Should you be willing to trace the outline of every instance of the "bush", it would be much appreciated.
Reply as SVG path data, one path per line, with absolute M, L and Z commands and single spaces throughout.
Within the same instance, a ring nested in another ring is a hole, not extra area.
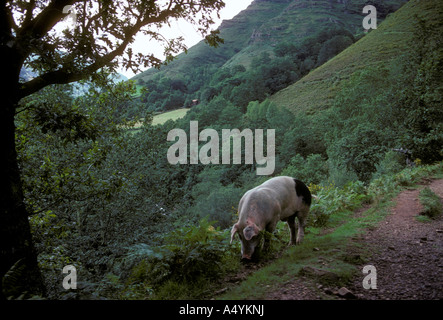
M 443 212 L 443 208 L 441 200 L 438 195 L 437 195 L 428 187 L 426 187 L 420 192 L 419 197 L 420 201 L 423 206 L 423 210 L 420 215 L 424 215 L 432 219 L 434 219 L 438 216 Z
M 334 141 L 332 145 L 329 148 L 328 153 L 329 157 L 339 162 L 340 164 L 345 165 L 346 169 L 355 173 L 360 181 L 369 182 L 373 174 L 376 170 L 376 164 L 379 163 L 386 147 L 384 147 L 384 133 L 379 130 L 374 126 L 360 124 L 351 132 Z
M 314 227 L 323 227 L 327 226 L 330 217 L 335 214 L 348 210 L 353 210 L 359 207 L 363 203 L 368 201 L 370 197 L 368 195 L 363 182 L 359 181 L 350 182 L 341 188 L 338 188 L 331 184 L 328 186 L 324 187 L 313 185 L 309 186 L 310 190 L 314 190 L 318 200 L 314 201 L 311 207 L 312 223 Z
M 376 202 L 381 199 L 388 198 L 390 194 L 395 192 L 399 190 L 399 185 L 396 181 L 394 176 L 385 174 L 379 177 L 379 178 L 372 180 L 368 188 L 368 194 L 372 202 Z
M 294 177 L 308 184 L 318 184 L 322 182 L 327 180 L 328 174 L 328 169 L 327 162 L 322 159 L 321 155 L 317 154 L 310 154 L 305 160 L 301 155 L 297 154 L 294 158 L 292 158 L 289 165 L 282 171 L 282 175 L 286 175 Z
M 129 286 L 142 283 L 144 288 L 154 288 L 155 298 L 162 298 L 162 292 L 168 292 L 168 299 L 178 297 L 162 287 L 180 287 L 175 291 L 183 299 L 183 292 L 187 292 L 189 298 L 195 298 L 204 291 L 204 286 L 217 279 L 237 266 L 238 254 L 234 248 L 229 245 L 229 230 L 222 231 L 214 228 L 208 220 L 204 219 L 196 226 L 186 226 L 175 230 L 164 236 L 164 245 L 155 248 L 145 249 L 146 257 L 134 267 L 128 281 Z M 189 287 L 196 287 L 196 290 L 189 290 Z
M 323 43 L 318 55 L 317 66 L 321 65 L 345 49 L 353 43 L 353 40 L 349 37 L 342 35 L 337 35 Z
M 199 175 L 200 182 L 194 185 L 191 194 L 195 204 L 187 208 L 186 215 L 195 217 L 199 220 L 208 217 L 209 221 L 214 221 L 214 226 L 219 227 L 223 229 L 231 226 L 233 218 L 237 211 L 236 209 L 242 193 L 240 189 L 229 182 L 236 179 L 236 168 L 243 168 L 239 166 L 232 166 L 221 168 L 216 168 L 216 166 L 207 166 Z M 221 184 L 226 182 L 226 186 Z
M 380 177 L 385 174 L 395 174 L 403 170 L 405 162 L 404 157 L 403 155 L 391 150 L 386 153 L 384 157 L 376 166 L 376 171 L 373 176 L 373 179 L 376 179 Z
M 339 160 L 329 158 L 327 162 L 328 166 L 329 175 L 329 179 L 335 186 L 340 187 L 341 187 L 352 181 L 354 181 L 358 180 L 358 178 L 355 172 L 351 170 L 350 170 Z

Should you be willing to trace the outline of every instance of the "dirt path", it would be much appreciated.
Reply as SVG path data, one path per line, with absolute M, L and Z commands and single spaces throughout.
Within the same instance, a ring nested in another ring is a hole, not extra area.
M 367 264 L 373 265 L 377 270 L 377 290 L 365 290 L 362 285 L 363 273 L 361 279 L 356 279 L 350 290 L 361 299 L 402 299 L 443 299 L 443 217 L 428 223 L 419 222 L 415 218 L 422 210 L 418 197 L 421 188 L 414 190 L 406 190 L 397 197 L 395 206 L 388 217 L 374 230 L 368 232 L 363 238 L 364 242 L 371 246 L 373 254 L 371 259 Z M 443 199 L 443 179 L 430 182 L 429 187 Z
M 443 299 L 443 217 L 426 223 L 417 221 L 415 217 L 421 212 L 421 206 L 417 196 L 422 188 L 404 191 L 395 199 L 396 205 L 392 209 L 390 214 L 379 225 L 362 236 L 359 240 L 370 249 L 370 259 L 360 266 L 361 271 L 365 265 L 371 265 L 376 268 L 377 276 L 377 289 L 364 289 L 362 281 L 367 276 L 362 273 L 348 287 L 351 297 L 365 300 L 380 299 L 386 300 L 391 299 L 399 300 L 412 299 Z M 325 292 L 320 286 L 305 278 L 297 278 L 285 284 L 284 287 L 269 293 L 266 299 L 276 299 L 280 300 L 291 299 L 320 299 L 337 298 L 336 292 Z M 429 180 L 424 183 L 443 199 L 443 179 L 433 181 Z

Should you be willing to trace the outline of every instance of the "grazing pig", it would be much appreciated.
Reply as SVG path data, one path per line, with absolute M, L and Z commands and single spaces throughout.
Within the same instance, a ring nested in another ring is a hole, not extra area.
M 310 191 L 304 183 L 296 179 L 285 176 L 279 176 L 271 179 L 245 193 L 239 203 L 239 221 L 232 227 L 231 234 L 231 244 L 237 232 L 241 242 L 241 247 L 242 259 L 251 260 L 254 253 L 255 249 L 260 243 L 260 231 L 265 230 L 269 232 L 273 232 L 279 220 L 286 221 L 289 227 L 290 233 L 290 241 L 289 245 L 298 244 L 303 240 L 305 223 L 310 208 L 312 197 Z M 299 222 L 298 233 L 297 235 L 295 217 L 297 217 Z M 267 246 L 269 239 L 265 239 L 265 246 Z

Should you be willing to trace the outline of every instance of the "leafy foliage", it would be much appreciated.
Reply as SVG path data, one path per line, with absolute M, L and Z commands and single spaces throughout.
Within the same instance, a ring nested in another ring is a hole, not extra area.
M 282 171 L 282 175 L 285 175 L 294 177 L 309 184 L 319 184 L 327 180 L 329 176 L 328 173 L 328 169 L 326 161 L 318 154 L 311 154 L 305 159 L 298 153 L 290 162 L 286 168 Z
M 4 275 L 1 280 L 4 293 L 7 298 L 20 296 L 23 292 L 24 289 L 19 279 L 24 276 L 26 266 L 23 262 L 23 260 L 18 260 Z
M 316 188 L 315 189 L 317 200 L 311 205 L 311 220 L 314 227 L 324 227 L 328 225 L 330 217 L 336 215 L 341 212 L 355 209 L 362 205 L 362 203 L 369 200 L 366 189 L 363 183 L 359 181 L 351 182 L 347 184 L 342 188 L 335 187 L 333 184 L 325 187 L 317 187 L 314 185 L 310 185 L 310 189 Z
M 326 135 L 328 147 L 327 153 L 331 163 L 335 162 L 345 166 L 347 170 L 353 172 L 361 181 L 368 182 L 376 171 L 378 163 L 385 157 L 385 153 L 390 149 L 402 147 L 411 150 L 413 159 L 418 158 L 425 163 L 431 163 L 441 160 L 443 156 L 440 149 L 443 142 L 441 108 L 437 107 L 441 98 L 441 83 L 434 78 L 441 68 L 440 64 L 430 62 L 430 47 L 442 36 L 435 33 L 434 25 L 430 26 L 416 17 L 415 39 L 411 44 L 411 51 L 391 63 L 390 68 L 378 67 L 369 67 L 353 74 L 345 83 L 335 98 L 334 106 L 324 114 L 324 119 L 331 129 Z M 430 43 L 426 44 L 416 38 L 427 37 Z
M 421 214 L 433 219 L 437 218 L 437 217 L 443 213 L 443 205 L 441 200 L 439 196 L 434 193 L 429 187 L 426 187 L 420 192 L 419 197 L 420 201 L 424 208 Z
M 179 228 L 163 236 L 164 245 L 149 249 L 145 248 L 143 260 L 132 269 L 132 273 L 128 280 L 128 284 L 139 283 L 141 282 L 152 287 L 161 293 L 154 298 L 179 298 L 181 295 L 170 291 L 170 287 L 172 283 L 177 283 L 183 286 L 191 286 L 195 291 L 192 295 L 187 297 L 197 298 L 201 293 L 201 289 L 197 289 L 194 285 L 202 285 L 202 281 L 213 281 L 217 279 L 233 267 L 232 261 L 238 254 L 237 250 L 233 250 L 228 244 L 229 238 L 227 230 L 223 232 L 213 227 L 206 219 L 202 219 L 197 226 L 188 226 Z M 167 294 L 167 297 L 160 294 Z M 167 287 L 167 290 L 161 287 Z

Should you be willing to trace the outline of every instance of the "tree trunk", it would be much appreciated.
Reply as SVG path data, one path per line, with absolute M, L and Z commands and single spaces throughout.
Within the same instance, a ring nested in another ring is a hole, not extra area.
M 17 157 L 15 135 L 15 126 L 14 119 L 18 101 L 19 74 L 21 66 L 16 57 L 6 55 L 2 60 L 3 75 L 5 80 L 0 87 L 1 100 L 0 111 L 0 149 L 5 160 L 0 168 L 0 183 L 1 187 L 0 206 L 0 281 L 0 295 L 2 299 L 12 296 L 16 296 L 25 292 L 41 295 L 45 293 L 42 277 L 38 267 L 36 252 L 33 245 L 27 211 L 24 202 L 24 197 Z M 3 276 L 15 265 L 15 272 L 7 277 Z

